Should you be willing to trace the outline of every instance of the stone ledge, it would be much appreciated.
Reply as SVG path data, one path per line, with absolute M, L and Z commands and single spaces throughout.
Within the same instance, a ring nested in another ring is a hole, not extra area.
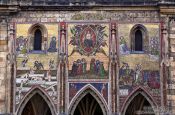
M 175 56 L 175 52 L 170 52 L 170 56 L 173 57 L 173 60 Z
M 170 38 L 170 44 L 175 44 L 175 39 L 174 38 Z
M 169 38 L 170 37 L 171 38 L 175 38 L 175 34 L 170 34 Z
M 7 40 L 0 40 L 0 45 L 7 45 Z
M 7 50 L 7 46 L 5 45 L 0 45 L 0 52 L 6 52 Z
M 175 100 L 175 95 L 167 95 L 167 98 L 173 100 Z
M 1 99 L 0 98 L 0 103 L 5 102 L 5 100 Z
M 174 6 L 170 6 L 166 5 L 168 6 L 160 6 L 160 13 L 169 14 L 175 14 L 175 7 Z M 172 5 L 173 5 L 173 4 L 172 3 Z
M 175 44 L 171 44 L 171 52 L 174 53 L 175 53 Z

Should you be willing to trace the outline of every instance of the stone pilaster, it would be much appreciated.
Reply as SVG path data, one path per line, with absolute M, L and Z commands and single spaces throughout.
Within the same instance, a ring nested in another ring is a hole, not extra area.
M 168 88 L 167 86 L 168 90 L 167 97 L 169 110 L 171 111 L 171 114 L 175 114 L 175 82 L 174 84 L 175 80 L 175 60 L 174 62 L 175 58 L 175 41 L 174 43 L 175 39 L 175 17 L 170 17 L 169 21 L 168 22 L 168 30 L 169 46 L 170 57 L 169 60 L 170 64 L 169 71 L 169 76 L 167 81 L 169 82 L 167 84 Z
M 117 36 L 116 23 L 111 23 L 111 40 L 110 55 L 110 73 L 109 71 L 110 75 L 110 91 L 111 91 L 110 93 L 111 97 L 110 97 L 112 101 L 111 104 L 111 111 L 112 113 L 110 114 L 117 114 L 118 111 L 119 113 L 119 100 L 118 91 L 119 93 L 118 88 L 119 90 L 118 85 L 118 65 L 117 60 L 118 62 L 117 58 L 118 60 L 117 56 L 118 52 L 117 54 Z
M 57 74 L 58 78 L 57 76 L 58 80 L 58 93 L 59 91 L 58 95 L 59 93 L 58 98 L 59 96 L 58 101 L 59 101 L 58 104 L 58 113 L 61 114 L 66 114 L 66 94 L 65 96 L 66 92 L 66 85 L 65 81 L 66 83 L 67 74 L 66 69 L 67 71 L 66 58 L 66 46 L 65 48 L 66 44 L 66 27 L 65 23 L 60 23 L 60 28 L 61 26 L 60 32 L 59 47 L 60 45 L 59 50 L 59 54 L 58 69 L 58 76 Z
M 7 58 L 8 50 L 8 34 L 7 32 L 8 28 L 7 30 L 8 25 L 6 19 L 7 18 L 2 18 L 4 19 L 0 19 L 1 20 L 0 25 L 0 114 L 3 113 L 10 113 L 10 94 L 11 90 L 10 86 L 11 86 L 10 82 L 11 78 L 11 74 L 10 76 L 8 76 L 9 74 L 8 70 L 9 70 L 8 66 L 9 67 Z

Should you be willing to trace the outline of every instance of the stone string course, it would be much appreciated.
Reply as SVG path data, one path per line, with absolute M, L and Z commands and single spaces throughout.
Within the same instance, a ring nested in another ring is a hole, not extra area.
M 138 22 L 136 23 L 143 22 L 147 23 L 154 22 L 159 22 L 158 12 L 154 11 L 150 11 L 144 12 L 140 11 L 134 11 L 130 13 L 125 11 L 114 12 L 106 11 L 94 11 L 93 13 L 89 12 L 81 11 L 82 12 L 76 11 L 72 11 L 74 12 L 69 11 L 61 12 L 54 11 L 52 12 L 22 12 L 16 17 L 12 17 L 12 22 L 22 23 L 25 22 L 53 22 L 70 21 L 82 20 L 86 21 L 93 20 L 93 21 L 97 20 L 102 21 L 106 21 L 113 20 L 121 22 Z
M 17 15 L 12 15 L 8 17 L 8 24 L 19 23 L 53 23 L 58 23 L 64 21 L 71 22 L 82 21 L 89 22 L 89 20 L 96 22 L 106 22 L 112 20 L 112 21 L 116 21 L 118 23 L 160 23 L 161 20 L 159 16 L 160 15 L 158 11 L 115 11 L 109 10 L 111 11 L 21 11 L 16 14 Z M 12 44 L 11 40 L 13 39 L 13 35 L 15 32 L 14 28 L 8 28 L 8 36 L 6 32 L 7 28 L 8 27 L 4 26 L 0 28 L 0 114 L 3 113 L 10 113 L 10 112 L 6 106 L 10 107 L 10 103 L 8 99 L 7 98 L 11 99 L 10 98 L 10 91 L 11 91 L 9 87 L 11 86 L 10 82 L 9 82 L 11 78 L 10 67 L 9 60 L 7 60 L 7 56 L 12 49 L 11 43 Z M 175 82 L 175 19 L 171 20 L 168 28 L 169 28 L 169 37 L 170 63 L 169 76 L 168 80 L 172 81 L 167 85 L 167 89 L 169 90 L 169 94 L 167 95 L 168 101 L 168 105 L 172 110 L 172 115 L 175 114 L 175 102 L 175 85 L 173 88 L 173 82 Z M 160 104 L 159 100 L 157 96 L 156 101 Z M 6 42 L 6 41 L 8 37 L 9 42 Z M 120 104 L 122 103 L 124 102 L 120 102 Z

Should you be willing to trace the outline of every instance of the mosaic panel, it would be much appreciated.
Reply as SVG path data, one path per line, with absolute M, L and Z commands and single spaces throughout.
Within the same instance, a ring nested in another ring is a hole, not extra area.
M 69 65 L 69 78 L 91 79 L 91 78 L 95 79 L 96 78 L 107 78 L 108 74 L 108 64 L 109 58 L 108 60 L 109 54 L 109 24 L 84 24 L 79 23 L 81 24 L 68 24 L 68 45 Z
M 42 46 L 43 47 L 41 51 L 33 51 L 31 48 L 33 47 L 31 43 L 33 38 L 31 38 L 31 36 L 28 32 L 32 24 L 16 24 L 16 37 L 15 41 L 16 57 L 17 66 L 15 67 L 17 68 L 16 75 L 16 104 L 20 104 L 19 103 L 32 87 L 37 86 L 42 87 L 48 94 L 54 102 L 56 105 L 57 103 L 57 73 L 58 47 L 58 35 L 59 33 L 58 28 L 58 23 L 54 24 L 47 24 L 43 23 L 42 25 L 46 28 L 47 34 L 46 38 L 43 39 Z
M 145 38 L 149 40 L 148 44 L 143 44 L 144 50 L 144 54 L 148 54 L 151 61 L 152 60 L 157 60 L 158 62 L 159 58 L 160 45 L 159 36 L 160 36 L 159 31 L 160 31 L 159 28 L 159 24 L 143 24 L 143 25 L 147 30 L 147 34 L 148 38 Z M 123 55 L 132 54 L 137 52 L 132 52 L 131 49 L 131 30 L 135 24 L 120 24 L 118 25 L 119 29 L 119 44 L 120 54 Z
M 19 70 L 18 72 L 17 70 L 16 85 L 16 104 L 19 104 L 21 99 L 22 99 L 29 90 L 34 86 L 39 86 L 43 88 L 53 100 L 56 105 L 57 101 L 57 82 L 56 71 L 54 70 L 48 71 L 38 70 L 40 71 L 33 70 L 25 71 Z
M 160 43 L 159 24 L 154 23 L 152 24 L 143 24 L 147 31 L 147 37 L 146 39 L 150 42 L 144 42 L 147 44 L 143 44 L 144 50 L 139 52 L 132 51 L 131 48 L 131 30 L 134 26 L 136 24 L 119 24 L 118 26 L 119 45 L 120 59 L 119 78 L 119 89 L 120 101 L 123 103 L 127 96 L 129 96 L 136 88 L 141 87 L 144 89 L 154 97 L 157 99 L 157 97 L 160 97 L 160 70 L 159 65 L 160 47 Z
M 88 83 L 69 83 L 69 101 L 70 103 L 72 99 L 78 92 L 79 91 L 86 85 L 88 85 Z M 97 89 L 102 96 L 102 98 L 103 96 L 106 101 L 107 103 L 108 101 L 108 83 L 90 83 L 90 85 L 91 85 Z

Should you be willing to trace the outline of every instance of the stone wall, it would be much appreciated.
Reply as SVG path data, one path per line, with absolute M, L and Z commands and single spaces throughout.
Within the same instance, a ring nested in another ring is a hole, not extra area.
M 111 9 L 110 11 L 88 11 L 49 11 L 22 11 L 12 17 L 11 21 L 14 22 L 20 23 L 25 22 L 51 22 L 70 21 L 82 20 L 87 21 L 106 21 L 113 20 L 123 22 L 134 22 L 139 23 L 143 22 L 146 23 L 155 22 L 159 22 L 159 15 L 157 11 L 147 10 L 149 11 L 130 11 L 132 12 L 124 11 L 116 11 Z
M 10 85 L 11 87 L 10 82 L 10 77 L 12 77 L 7 74 L 9 74 L 8 71 L 8 67 L 7 63 L 8 63 L 7 59 L 8 49 L 7 32 L 7 24 L 5 19 L 2 19 L 0 25 L 1 25 L 0 28 L 0 35 L 1 33 L 0 40 L 0 95 L 1 93 L 0 98 L 0 113 L 8 113 L 10 110 Z
M 175 45 L 174 47 L 175 43 L 174 44 L 175 36 L 175 21 L 174 17 L 170 17 L 168 23 L 168 32 L 169 44 L 170 54 L 169 52 L 170 57 L 170 61 L 169 59 L 170 65 L 169 70 L 169 74 L 167 82 L 168 94 L 168 105 L 170 110 L 173 110 L 171 111 L 173 115 L 174 113 L 175 115 L 175 109 L 174 111 L 175 105 L 175 86 L 174 88 L 175 84 L 174 82 L 175 70 L 174 72 L 175 66 L 174 58 L 175 54 L 174 56 L 175 52 Z
M 16 94 L 15 103 L 18 105 L 25 95 L 19 95 L 19 94 L 29 90 L 32 86 L 41 84 L 39 79 L 32 78 L 28 78 L 38 81 L 35 85 L 32 80 L 29 80 L 30 87 L 24 84 L 29 81 L 22 81 L 27 79 L 26 75 L 33 76 L 31 69 L 35 66 L 34 63 L 38 60 L 42 63 L 43 67 L 38 70 L 35 67 L 33 71 L 37 75 L 46 77 L 44 81 L 48 84 L 50 83 L 54 83 L 57 81 L 48 80 L 49 76 L 49 72 L 61 73 L 61 71 L 53 68 L 50 70 L 49 66 L 49 62 L 50 58 L 54 58 L 55 67 L 59 67 L 59 63 L 55 60 L 61 60 L 57 56 L 57 51 L 51 52 L 53 53 L 48 53 L 49 46 L 53 35 L 57 38 L 55 42 L 59 47 L 55 49 L 61 50 L 60 41 L 61 32 L 60 29 L 60 24 L 63 22 L 67 24 L 65 29 L 67 38 L 65 39 L 69 42 L 71 41 L 70 38 L 74 36 L 71 29 L 77 25 L 82 24 L 90 26 L 91 25 L 96 24 L 100 27 L 106 27 L 104 31 L 106 35 L 105 41 L 108 42 L 104 49 L 107 54 L 105 57 L 103 54 L 97 54 L 96 56 L 92 56 L 96 59 L 104 57 L 101 61 L 105 61 L 104 65 L 106 70 L 112 71 L 117 68 L 110 68 L 109 63 L 110 58 L 109 47 L 112 48 L 115 46 L 109 46 L 108 43 L 112 43 L 110 40 L 111 29 L 110 26 L 111 22 L 116 23 L 117 27 L 116 38 L 115 38 L 117 42 L 116 47 L 118 47 L 117 55 L 120 59 L 118 66 L 124 71 L 123 67 L 123 63 L 129 63 L 130 69 L 133 73 L 139 64 L 141 65 L 143 76 L 145 73 L 146 77 L 140 79 L 138 83 L 134 80 L 123 82 L 123 77 L 131 77 L 131 79 L 135 79 L 133 75 L 120 75 L 120 82 L 124 84 L 120 90 L 117 95 L 120 95 L 120 103 L 124 103 L 125 99 L 130 96 L 131 92 L 142 86 L 144 84 L 147 91 L 155 96 L 156 103 L 160 106 L 160 99 L 159 68 L 159 51 L 154 55 L 148 47 L 151 47 L 151 39 L 154 45 L 159 45 L 160 41 L 159 40 L 160 36 L 159 29 L 159 15 L 157 11 L 150 10 L 146 11 L 114 11 L 116 10 L 104 11 L 93 10 L 91 11 L 22 11 L 15 15 L 10 17 L 10 24 L 14 24 L 15 32 L 14 31 L 15 37 L 13 37 L 14 48 L 13 52 L 16 56 L 16 69 L 14 79 L 16 79 L 16 88 L 14 87 Z M 66 84 L 66 91 L 67 93 L 71 93 L 65 97 L 57 97 L 63 99 L 67 102 L 71 101 L 74 95 L 90 82 L 92 87 L 98 87 L 96 88 L 101 94 L 102 90 L 102 86 L 106 89 L 103 95 L 108 96 L 104 98 L 109 104 L 109 114 L 113 105 L 108 102 L 112 102 L 111 97 L 112 94 L 110 85 L 117 81 L 111 81 L 111 72 L 108 76 L 101 79 L 92 76 L 92 78 L 82 77 L 71 77 L 66 75 L 63 77 L 68 77 L 68 84 Z M 31 27 L 36 24 L 45 26 L 49 36 L 45 36 L 47 40 L 44 44 L 46 43 L 46 49 L 42 54 L 35 52 L 35 54 L 32 54 L 31 47 L 29 42 L 31 38 L 29 31 Z M 130 33 L 133 27 L 138 24 L 139 24 L 145 27 L 148 33 L 149 37 L 143 47 L 147 47 L 142 54 L 132 54 L 130 46 L 131 42 L 130 40 L 131 38 Z M 147 87 L 148 77 L 153 76 L 157 84 L 156 88 L 153 86 L 154 91 L 150 90 L 149 92 L 150 86 Z M 129 54 L 121 54 L 120 48 L 123 44 L 121 38 L 122 37 L 127 40 L 125 45 L 129 46 L 128 47 Z M 82 54 L 81 55 L 77 54 L 76 59 L 80 59 L 84 57 L 88 62 L 88 68 L 90 68 L 90 60 L 91 56 Z M 26 42 L 27 41 L 25 46 L 27 52 L 24 52 L 18 49 L 19 45 L 18 41 Z M 65 64 L 68 64 L 69 70 L 73 66 L 74 56 L 68 58 L 68 61 L 65 61 Z M 112 113 L 121 112 L 122 107 L 120 104 L 120 108 L 112 109 Z M 69 48 L 71 49 L 75 48 L 67 44 L 64 47 L 68 48 L 69 54 L 71 54 Z M 127 91 L 127 94 L 121 91 L 129 89 L 124 87 L 127 87 L 134 90 Z M 60 76 L 56 74 L 51 75 L 51 79 L 56 77 L 56 75 L 58 79 Z M 53 95 L 57 95 L 56 92 L 48 91 L 48 93 Z M 59 100 L 53 97 L 55 106 Z M 62 92 L 54 86 L 55 90 L 59 92 L 58 94 Z M 22 62 L 26 60 L 27 58 L 28 62 L 24 64 Z M 119 77 L 119 73 L 116 75 L 112 75 L 115 77 Z M 143 79 L 147 81 L 142 84 Z M 68 102 L 66 108 L 70 106 Z M 65 111 L 62 107 L 60 111 Z M 161 47 L 156 46 L 157 50 Z M 47 86 L 43 86 L 43 87 L 47 89 Z M 82 82 L 83 78 L 86 80 Z M 57 84 L 59 86 L 59 79 Z M 19 89 L 23 88 L 25 91 Z M 106 94 L 109 90 L 110 93 Z M 134 84 L 130 83 L 134 81 Z M 16 105 L 16 110 L 18 107 Z M 65 53 L 67 54 L 67 50 Z M 72 91 L 74 91 L 72 95 Z M 67 91 L 72 90 L 69 92 Z
M 8 26 L 3 20 L 0 29 L 0 95 L 0 113 L 10 113 L 10 107 L 13 108 L 13 114 L 14 112 L 14 106 L 16 103 L 14 97 L 15 95 L 13 91 L 16 87 L 13 83 L 15 82 L 17 76 L 12 75 L 19 75 L 24 73 L 32 68 L 35 60 L 39 58 L 44 65 L 44 74 L 49 74 L 49 61 L 50 57 L 54 58 L 56 64 L 58 58 L 56 52 L 45 56 L 30 54 L 29 57 L 32 61 L 27 64 L 25 68 L 22 68 L 21 62 L 24 59 L 20 57 L 15 58 L 18 60 L 14 60 L 13 53 L 16 53 L 16 39 L 22 36 L 24 38 L 29 38 L 28 31 L 32 25 L 40 23 L 46 26 L 49 32 L 49 39 L 47 44 L 49 49 L 50 40 L 53 34 L 58 40 L 60 33 L 60 22 L 65 22 L 66 24 L 73 23 L 75 24 L 80 23 L 109 23 L 113 22 L 117 24 L 117 37 L 118 54 L 120 61 L 118 66 L 121 67 L 123 66 L 123 62 L 127 62 L 131 66 L 131 70 L 134 70 L 137 64 L 142 63 L 142 69 L 146 71 L 146 75 L 148 70 L 157 71 L 152 73 L 160 73 L 160 77 L 164 77 L 161 73 L 161 69 L 160 64 L 161 60 L 165 65 L 167 60 L 162 61 L 160 57 L 161 49 L 160 40 L 159 43 L 159 54 L 156 53 L 157 57 L 151 55 L 149 51 L 143 54 L 120 54 L 120 45 L 123 45 L 120 39 L 122 35 L 126 40 L 126 44 L 129 50 L 131 50 L 130 45 L 130 31 L 133 26 L 139 24 L 144 25 L 148 30 L 150 40 L 154 37 L 157 39 L 161 40 L 160 19 L 158 11 L 154 9 L 150 10 L 134 10 L 128 9 L 131 11 L 125 10 L 116 10 L 115 8 L 111 8 L 107 9 L 100 10 L 78 11 L 22 11 L 8 17 Z M 167 87 L 168 91 L 168 102 L 167 104 L 172 111 L 175 106 L 175 97 L 174 84 L 174 80 L 173 76 L 175 75 L 173 70 L 175 66 L 174 62 L 175 50 L 174 46 L 175 46 L 174 37 L 175 39 L 175 26 L 174 19 L 172 19 L 167 26 L 169 35 L 170 51 L 171 52 L 170 57 L 171 64 L 168 75 L 168 83 Z M 150 89 L 152 94 L 156 97 L 155 99 L 158 105 L 161 106 L 164 96 L 160 95 L 161 90 L 153 89 L 155 90 Z M 69 87 L 66 91 L 70 88 L 74 88 L 79 83 L 83 81 L 82 79 L 73 79 L 71 83 L 69 79 Z M 110 90 L 110 83 L 108 78 L 103 81 L 109 85 L 104 86 Z M 15 62 L 13 61 L 17 61 L 15 68 L 14 73 L 10 71 L 14 68 L 11 65 Z M 126 96 L 126 90 L 122 90 L 117 93 Z M 108 99 L 104 99 L 111 103 L 111 95 L 109 92 Z M 98 80 L 88 80 L 87 78 L 86 82 L 98 82 Z M 121 101 L 122 105 L 126 97 L 121 97 Z M 57 74 L 56 69 L 53 69 L 52 72 L 55 73 L 52 77 Z M 68 96 L 64 97 L 68 100 L 72 100 Z M 99 85 L 101 88 L 104 84 L 99 83 Z M 81 84 L 82 87 L 79 90 L 87 83 Z M 96 83 L 90 85 L 95 87 Z M 141 84 L 136 83 L 136 85 L 141 86 Z M 57 104 L 57 100 L 55 100 L 54 104 Z M 58 47 L 59 41 L 56 41 Z M 40 71 L 38 74 L 42 73 L 43 71 Z M 132 61 L 137 62 L 139 63 L 133 63 Z M 111 106 L 109 103 L 109 110 Z M 114 112 L 120 112 L 119 111 L 112 111 Z M 16 85 L 19 87 L 19 84 Z M 172 113 L 175 113 L 173 110 Z M 128 58 L 132 60 L 128 60 Z M 57 81 L 53 81 L 54 83 Z M 57 65 L 54 66 L 57 67 Z M 77 81 L 77 83 L 74 82 Z

